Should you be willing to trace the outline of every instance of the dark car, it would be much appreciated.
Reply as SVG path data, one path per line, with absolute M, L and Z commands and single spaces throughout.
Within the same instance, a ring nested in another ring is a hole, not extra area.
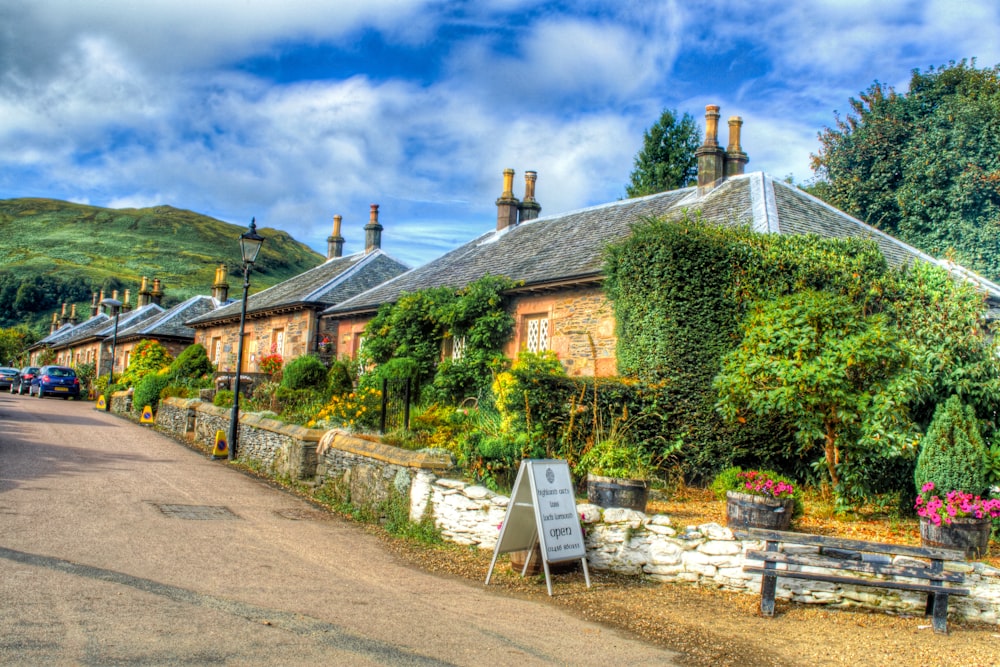
M 80 382 L 74 370 L 68 367 L 51 365 L 41 367 L 31 382 L 29 393 L 41 398 L 47 395 L 60 396 L 67 399 L 71 397 L 80 398 Z
M 30 392 L 30 385 L 32 380 L 38 372 L 39 367 L 26 366 L 19 370 L 17 376 L 12 383 L 10 389 L 10 393 L 24 394 Z
M 10 388 L 18 376 L 18 369 L 7 367 L 0 367 L 0 389 Z

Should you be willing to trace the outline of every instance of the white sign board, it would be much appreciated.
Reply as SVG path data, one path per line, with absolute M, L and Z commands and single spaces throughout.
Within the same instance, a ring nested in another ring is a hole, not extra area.
M 566 460 L 525 460 L 521 463 L 486 580 L 488 585 L 498 554 L 524 550 L 533 551 L 536 544 L 541 544 L 542 560 L 549 594 L 552 594 L 548 564 L 579 559 L 582 563 L 587 586 L 590 586 L 583 532 L 576 506 L 571 475 Z

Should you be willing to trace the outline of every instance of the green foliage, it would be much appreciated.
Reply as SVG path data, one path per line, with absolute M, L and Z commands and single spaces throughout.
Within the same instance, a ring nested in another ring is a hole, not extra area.
M 852 111 L 845 117 L 836 116 L 835 126 L 820 133 L 821 148 L 813 158 L 813 168 L 828 184 L 824 197 L 837 207 L 936 256 L 953 251 L 958 262 L 996 279 L 1000 274 L 1000 157 L 994 149 L 1000 139 L 1000 70 L 996 67 L 977 69 L 974 61 L 962 61 L 922 72 L 913 70 L 908 92 L 901 94 L 878 82 L 849 102 Z
M 337 396 L 353 391 L 354 385 L 351 373 L 347 363 L 341 360 L 337 360 L 332 362 L 327 375 L 327 394 L 330 396 Z
M 292 389 L 280 384 L 275 391 L 272 406 L 276 408 L 277 420 L 300 425 L 308 425 L 325 403 L 324 390 L 311 387 Z
M 167 306 L 203 292 L 220 261 L 232 268 L 230 283 L 238 283 L 240 260 L 237 238 L 246 228 L 163 205 L 155 208 L 115 210 L 44 199 L 0 199 L 0 268 L 0 327 L 28 321 L 35 327 L 46 327 L 52 312 L 65 303 L 77 304 L 77 313 L 88 313 L 93 291 L 132 288 L 134 293 L 142 276 L 159 277 L 167 288 L 163 304 Z M 321 264 L 323 257 L 279 230 L 259 229 L 267 240 L 254 267 L 254 288 L 266 288 Z
M 911 369 L 912 352 L 900 342 L 883 315 L 864 316 L 860 308 L 844 296 L 806 290 L 759 304 L 743 324 L 743 342 L 723 358 L 721 371 L 714 381 L 719 394 L 718 410 L 731 422 L 748 414 L 780 416 L 795 424 L 800 455 L 809 456 L 818 448 L 830 479 L 841 495 L 848 495 L 841 486 L 841 466 L 847 462 L 852 447 L 875 448 L 886 458 L 901 455 L 914 440 L 914 429 L 907 412 L 907 400 L 918 388 L 922 377 Z M 859 486 L 863 496 L 864 479 L 851 479 L 851 484 Z
M 316 355 L 304 355 L 294 359 L 287 364 L 284 369 L 281 382 L 281 387 L 293 390 L 308 389 L 325 390 L 327 370 L 322 361 Z
M 958 396 L 953 396 L 944 403 L 938 405 L 926 436 L 921 445 L 914 476 L 915 485 L 918 493 L 926 482 L 932 482 L 942 495 L 953 490 L 957 490 L 978 495 L 984 492 L 987 486 L 986 474 L 987 450 L 980 433 L 977 419 L 971 407 L 964 405 Z
M 305 423 L 311 428 L 328 428 L 339 427 L 354 430 L 375 430 L 379 425 L 382 394 L 380 390 L 370 387 L 363 387 L 354 392 L 332 396 L 326 404 L 319 406 L 313 413 L 313 417 Z
M 144 377 L 149 374 L 158 372 L 170 366 L 173 360 L 170 354 L 159 342 L 152 340 L 142 340 L 134 348 L 130 357 L 128 367 L 117 381 L 126 386 L 134 386 Z
M 82 393 L 86 394 L 93 384 L 95 376 L 95 371 L 96 365 L 92 362 L 80 363 L 75 365 L 74 369 L 80 381 Z
M 176 380 L 185 379 L 196 379 L 214 373 L 214 367 L 210 360 L 204 347 L 199 343 L 195 343 L 184 349 L 170 365 L 170 377 Z
M 10 365 L 16 367 L 20 367 L 26 363 L 25 349 L 36 340 L 35 335 L 23 324 L 15 327 L 0 329 L 0 365 Z
M 133 397 L 133 411 L 138 414 L 148 405 L 155 412 L 158 408 L 158 404 L 161 396 L 161 392 L 170 384 L 170 378 L 168 374 L 162 373 L 148 373 L 139 380 L 135 386 Z
M 217 391 L 213 398 L 213 405 L 217 407 L 226 408 L 231 408 L 233 404 L 234 394 L 232 390 L 224 389 Z
M 685 187 L 697 177 L 697 160 L 695 153 L 699 146 L 699 130 L 693 118 L 686 113 L 678 119 L 676 110 L 664 109 L 658 121 L 644 133 L 642 148 L 635 158 L 633 171 L 630 176 L 630 184 L 625 187 L 628 197 L 638 197 Z
M 366 328 L 366 342 L 362 353 L 366 361 L 380 365 L 394 358 L 409 358 L 417 365 L 416 379 L 420 387 L 433 386 L 431 399 L 443 399 L 457 402 L 469 397 L 478 395 L 488 386 L 494 372 L 502 366 L 501 348 L 510 336 L 514 322 L 513 316 L 507 312 L 504 292 L 518 285 L 507 278 L 487 275 L 458 290 L 445 287 L 427 289 L 411 294 L 403 294 L 395 304 L 384 305 Z M 441 361 L 445 339 L 465 343 L 460 358 Z

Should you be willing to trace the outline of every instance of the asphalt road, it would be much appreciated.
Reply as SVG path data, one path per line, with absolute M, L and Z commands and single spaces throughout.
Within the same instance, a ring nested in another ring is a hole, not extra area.
M 598 625 L 585 622 L 548 605 L 503 597 L 486 588 L 416 570 L 395 559 L 361 529 L 144 427 L 93 409 L 92 403 L 0 394 L 0 665 L 565 665 L 670 664 L 675 655 Z

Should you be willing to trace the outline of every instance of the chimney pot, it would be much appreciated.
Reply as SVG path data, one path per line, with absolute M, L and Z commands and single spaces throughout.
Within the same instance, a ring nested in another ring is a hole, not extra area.
M 222 262 L 216 269 L 215 280 L 212 287 L 212 296 L 220 304 L 225 303 L 228 299 L 228 292 L 229 286 L 226 280 L 226 265 Z
M 381 245 L 381 233 L 383 229 L 382 225 L 378 222 L 378 216 L 379 204 L 371 204 L 370 209 L 370 218 L 369 223 L 365 226 L 366 238 L 366 246 L 365 253 L 367 254 L 380 249 Z
M 706 105 L 706 131 L 704 144 L 695 152 L 698 163 L 698 186 L 700 192 L 705 192 L 713 187 L 725 177 L 725 153 L 718 143 L 718 122 L 720 115 L 718 105 Z
M 535 219 L 540 215 L 541 207 L 535 199 L 535 185 L 537 178 L 537 172 L 533 171 L 525 171 L 525 192 L 524 199 L 518 205 L 518 223 Z
M 338 214 L 333 216 L 333 230 L 331 236 L 327 238 L 328 244 L 328 250 L 327 259 L 331 259 L 341 257 L 343 253 L 344 238 L 341 234 L 342 216 Z
M 520 202 L 513 196 L 513 185 L 514 169 L 508 168 L 503 171 L 504 181 L 502 195 L 496 200 L 497 210 L 497 232 L 517 225 L 518 218 L 518 206 Z
M 745 166 L 749 159 L 746 153 L 742 151 L 741 142 L 741 128 L 743 121 L 741 117 L 737 116 L 729 117 L 728 123 L 729 125 L 729 142 L 726 151 L 724 173 L 725 177 L 744 174 L 745 170 Z

